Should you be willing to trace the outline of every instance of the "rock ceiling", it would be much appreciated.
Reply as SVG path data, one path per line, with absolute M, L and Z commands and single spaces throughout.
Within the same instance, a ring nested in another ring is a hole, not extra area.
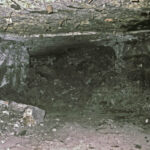
M 39 51 L 50 48 L 54 50 L 59 49 L 65 47 L 70 47 L 70 45 L 85 45 L 86 41 L 93 42 L 97 41 L 98 45 L 101 44 L 100 41 L 105 45 L 113 45 L 110 41 L 116 42 L 115 39 L 119 39 L 119 43 L 123 41 L 126 41 L 134 39 L 140 39 L 144 38 L 149 39 L 150 25 L 150 4 L 149 0 L 94 0 L 32 0 L 34 1 L 28 0 L 25 1 L 21 0 L 0 0 L 0 38 L 5 40 L 22 41 L 28 43 L 24 43 L 29 46 L 31 53 L 35 51 Z
M 0 33 L 7 33 L 23 35 L 29 36 L 30 35 L 42 37 L 43 36 L 52 36 L 50 34 L 58 33 L 79 32 L 91 32 L 95 33 L 96 32 L 101 33 L 108 32 L 115 33 L 133 31 L 139 31 L 144 32 L 143 30 L 149 30 L 145 32 L 150 32 L 150 2 L 147 0 L 100 0 L 102 1 L 94 0 L 85 1 L 73 0 L 55 0 L 51 1 L 39 0 L 33 1 L 29 0 L 25 1 L 15 0 L 9 0 L 5 2 L 5 0 L 0 0 Z M 47 6 L 51 6 L 52 10 L 48 10 Z

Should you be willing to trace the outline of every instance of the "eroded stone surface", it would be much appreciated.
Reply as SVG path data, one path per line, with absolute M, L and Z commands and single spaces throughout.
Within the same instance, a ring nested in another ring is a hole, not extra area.
M 21 43 L 12 42 L 8 41 L 5 41 L 0 43 L 0 87 L 9 86 L 9 85 L 13 87 L 15 90 L 15 88 L 18 89 L 25 85 L 25 81 L 27 76 L 27 68 L 29 64 L 29 55 L 25 46 Z
M 72 2 L 68 0 L 64 1 L 46 1 L 46 3 L 39 1 L 33 2 L 29 0 L 25 2 L 18 1 L 14 1 L 17 3 L 10 1 L 9 0 L 7 4 L 4 0 L 1 6 L 1 18 L 0 31 L 6 32 L 10 32 L 18 34 L 37 34 L 65 32 L 76 31 L 95 31 L 95 30 L 100 32 L 106 30 L 110 32 L 115 31 L 122 31 L 128 29 L 128 27 L 139 23 L 148 20 L 147 16 L 149 16 L 149 7 L 150 5 L 148 0 L 138 2 L 134 2 L 126 0 L 119 1 L 115 0 L 110 1 L 110 0 L 99 1 L 97 0 L 92 1 L 89 5 L 87 1 L 79 2 L 81 1 L 74 1 Z M 51 4 L 53 8 L 54 13 L 48 14 L 46 10 L 46 6 Z M 7 22 L 10 17 L 12 24 Z M 21 8 L 15 9 L 14 6 L 15 5 Z M 4 8 L 7 7 L 7 10 Z M 110 20 L 112 21 L 105 21 Z

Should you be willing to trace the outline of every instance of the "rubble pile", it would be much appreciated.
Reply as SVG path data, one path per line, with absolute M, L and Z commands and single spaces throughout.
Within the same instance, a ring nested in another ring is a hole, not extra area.
M 29 105 L 13 102 L 13 101 L 11 102 L 0 100 L 0 135 L 7 134 L 19 136 L 19 135 L 26 134 L 26 128 L 33 127 L 36 125 L 38 125 L 43 122 L 44 122 L 45 112 L 45 111 L 37 107 L 36 107 Z

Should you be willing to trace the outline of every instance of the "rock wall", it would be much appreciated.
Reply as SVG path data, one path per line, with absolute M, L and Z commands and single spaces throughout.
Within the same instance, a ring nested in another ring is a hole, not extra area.
M 92 1 L 84 0 L 39 0 L 35 1 L 31 0 L 22 1 L 18 0 L 0 0 L 0 71 L 0 87 L 4 87 L 9 85 L 14 88 L 18 89 L 21 87 L 25 86 L 27 74 L 27 70 L 29 63 L 29 55 L 26 47 L 30 47 L 29 50 L 30 55 L 47 55 L 51 53 L 63 53 L 66 49 L 74 47 L 78 48 L 82 47 L 97 46 L 103 45 L 112 47 L 115 51 L 117 58 L 115 68 L 120 72 L 122 68 L 126 66 L 126 60 L 122 60 L 127 50 L 132 51 L 132 46 L 128 49 L 125 45 L 126 42 L 131 40 L 131 44 L 134 38 L 138 38 L 138 34 L 149 34 L 150 30 L 149 26 L 150 6 L 149 0 L 131 1 L 133 0 L 100 0 L 102 1 L 96 0 Z M 51 6 L 53 11 L 49 13 L 46 6 Z M 135 37 L 130 34 L 137 34 Z
M 122 52 L 123 56 L 122 59 L 123 59 L 125 63 L 125 67 L 126 73 L 128 78 L 133 81 L 137 81 L 140 82 L 143 87 L 150 87 L 150 53 L 150 39 L 145 39 L 143 40 L 135 40 L 131 42 L 126 42 L 125 45 L 123 53 Z
M 1 39 L 0 44 L 0 87 L 10 86 L 17 90 L 20 89 L 26 85 L 26 80 L 28 72 L 28 68 L 30 61 L 30 56 L 38 57 L 42 55 L 61 55 L 69 49 L 76 48 L 76 49 L 85 48 L 90 48 L 102 46 L 109 46 L 114 50 L 116 58 L 115 63 L 115 67 L 116 71 L 121 73 L 122 69 L 125 69 L 130 73 L 126 76 L 132 76 L 132 71 L 138 70 L 142 64 L 142 68 L 145 72 L 149 72 L 150 60 L 149 62 L 150 52 L 149 35 L 142 39 L 140 39 L 141 35 L 137 35 L 127 34 L 126 35 L 120 34 L 111 34 L 83 35 L 77 36 L 68 35 L 60 36 L 56 34 L 55 37 L 48 38 L 46 37 L 31 37 L 23 38 L 22 36 L 22 41 L 16 40 L 13 35 L 9 36 L 14 40 L 5 39 Z M 21 39 L 18 35 L 17 39 Z M 142 70 L 139 71 L 141 75 Z M 146 78 L 148 77 L 143 77 Z
M 21 90 L 22 87 L 25 86 L 25 82 L 27 75 L 27 69 L 29 62 L 29 56 L 26 48 L 22 43 L 9 41 L 1 41 L 0 46 L 0 87 L 4 87 L 9 86 L 18 90 Z

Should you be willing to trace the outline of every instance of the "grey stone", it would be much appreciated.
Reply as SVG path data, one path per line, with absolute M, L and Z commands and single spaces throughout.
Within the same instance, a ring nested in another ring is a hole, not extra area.
M 35 120 L 37 124 L 44 122 L 45 112 L 45 110 L 43 110 L 37 107 L 29 105 L 28 108 L 32 109 L 32 113 L 33 117 Z
M 11 42 L 6 41 L 1 43 L 0 44 L 0 88 L 8 85 L 13 88 L 17 89 L 21 89 L 23 85 L 24 87 L 26 83 L 25 82 L 27 75 L 27 67 L 29 63 L 29 55 L 27 51 L 25 46 L 21 46 L 23 45 L 20 43 Z

